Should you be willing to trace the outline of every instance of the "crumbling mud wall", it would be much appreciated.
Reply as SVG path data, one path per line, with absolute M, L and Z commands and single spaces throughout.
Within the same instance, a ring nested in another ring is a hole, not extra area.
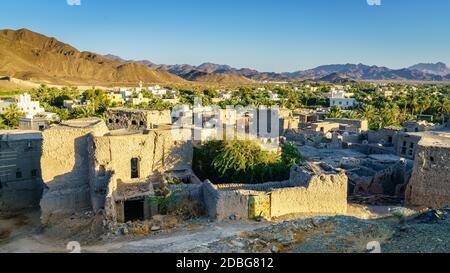
M 423 138 L 417 147 L 417 149 L 412 176 L 409 183 L 406 188 L 406 203 L 412 205 L 425 206 L 435 208 L 443 207 L 450 204 L 450 138 L 446 137 L 439 138 Z
M 392 146 L 397 143 L 397 139 L 398 135 L 401 130 L 400 128 L 389 127 L 387 128 L 383 128 L 379 130 L 369 130 L 367 134 L 369 143 L 374 144 L 392 145 Z
M 99 119 L 81 119 L 66 122 L 54 126 L 43 132 L 42 156 L 41 161 L 42 177 L 46 187 L 43 197 L 40 203 L 42 212 L 42 217 L 44 223 L 52 214 L 67 213 L 86 209 L 91 207 L 89 188 L 88 140 L 90 135 L 102 135 L 109 132 L 104 122 Z
M 346 130 L 350 131 L 354 131 L 356 133 L 360 133 L 369 130 L 368 121 L 366 120 L 351 119 L 335 118 L 327 118 L 326 117 L 325 122 L 333 123 L 337 123 L 341 125 L 346 127 Z
M 401 185 L 405 184 L 409 180 L 411 168 L 407 164 L 406 160 L 387 160 L 387 161 L 367 159 L 360 159 L 353 162 L 345 162 L 341 163 L 341 168 L 346 169 L 347 175 L 349 179 L 349 189 L 351 194 L 358 194 L 362 193 L 367 194 L 380 194 L 393 196 L 397 194 L 397 188 Z
M 132 132 L 125 130 L 115 131 L 103 136 L 92 136 L 89 148 L 89 164 L 90 168 L 89 175 L 91 194 L 92 206 L 94 210 L 102 209 L 105 199 L 105 194 L 107 190 L 111 175 L 118 179 L 132 183 L 145 180 L 157 174 L 164 173 L 168 171 L 178 171 L 191 170 L 192 166 L 193 149 L 191 141 L 174 141 L 170 130 L 158 129 L 142 132 Z M 136 172 L 132 173 L 133 164 L 135 164 Z
M 397 137 L 397 142 L 395 146 L 396 148 L 397 155 L 413 160 L 415 156 L 417 148 L 417 145 L 420 141 L 422 137 L 420 134 L 410 133 L 399 133 Z
M 248 219 L 249 215 L 249 210 L 248 206 L 249 202 L 249 195 L 242 192 L 238 190 L 219 190 L 219 188 L 208 181 L 205 181 L 203 187 L 203 199 L 207 214 L 210 218 L 215 219 L 218 221 L 231 220 L 243 220 Z
M 324 214 L 339 214 L 346 213 L 347 209 L 347 195 L 348 179 L 344 172 L 336 172 L 328 170 L 321 170 L 307 165 L 303 167 L 297 167 L 294 171 L 295 176 L 290 179 L 299 184 L 300 186 L 289 188 L 279 188 L 271 191 L 271 217 L 274 218 L 286 215 L 300 213 L 315 214 L 319 215 Z
M 271 182 L 255 185 L 213 185 L 210 181 L 205 181 L 203 185 L 203 198 L 208 216 L 219 221 L 230 219 L 248 219 L 252 213 L 250 203 L 251 200 L 266 200 L 257 211 L 262 211 L 266 209 L 261 207 L 267 206 L 269 211 L 265 213 L 264 217 L 270 219 L 292 214 L 325 215 L 341 214 L 347 212 L 347 189 L 348 179 L 344 172 L 336 172 L 330 168 L 328 171 L 321 169 L 318 166 L 308 165 L 303 167 L 298 166 L 293 168 L 290 180 L 279 182 Z
M 38 207 L 42 195 L 43 187 L 43 183 L 41 178 L 40 159 L 42 152 L 42 136 L 40 132 L 26 131 L 0 131 L 0 215 L 6 215 L 13 214 L 25 209 Z
M 114 196 L 114 194 L 117 190 L 117 183 L 118 179 L 113 174 L 108 180 L 105 199 L 104 207 L 105 215 L 107 221 L 112 224 L 117 222 L 119 217 L 118 216 L 117 210 L 118 210 Z
M 136 179 L 144 179 L 158 173 L 163 173 L 167 171 L 184 170 L 190 170 L 192 166 L 193 149 L 191 141 L 173 141 L 170 130 L 150 130 L 149 132 L 128 134 L 109 135 L 93 137 L 93 141 L 90 158 L 92 158 L 95 171 L 92 178 L 94 180 L 102 180 L 101 177 L 108 173 L 114 173 L 117 178 L 125 181 L 133 179 L 131 176 L 132 159 L 137 159 L 138 163 L 138 177 L 133 177 Z
M 156 128 L 157 126 L 171 124 L 172 122 L 171 112 L 169 110 L 159 111 L 142 110 L 122 108 L 115 108 L 107 110 L 107 125 L 110 130 L 128 129 L 133 130 L 143 130 Z

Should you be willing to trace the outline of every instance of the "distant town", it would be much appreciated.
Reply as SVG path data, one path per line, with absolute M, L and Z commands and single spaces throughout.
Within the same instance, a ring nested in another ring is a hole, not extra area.
M 245 230 L 277 229 L 280 221 L 301 219 L 305 217 L 332 216 L 315 224 L 323 228 L 331 221 L 344 221 L 338 215 L 353 216 L 361 220 L 391 217 L 405 219 L 427 211 L 439 219 L 444 213 L 450 199 L 449 173 L 450 145 L 450 85 L 434 83 L 387 83 L 359 82 L 344 84 L 307 82 L 267 83 L 228 88 L 174 88 L 167 85 L 147 85 L 141 81 L 134 87 L 91 88 L 83 91 L 75 87 L 51 87 L 43 85 L 0 100 L 1 148 L 0 183 L 0 212 L 5 215 L 32 215 L 35 225 L 47 226 L 49 234 L 61 239 L 74 237 L 95 249 L 106 250 L 94 243 L 100 238 L 106 242 L 187 231 L 193 223 L 199 226 L 211 225 L 206 219 L 214 220 L 215 225 L 245 223 Z M 232 239 L 224 245 L 213 243 L 202 248 L 192 245 L 182 251 L 227 252 L 231 251 L 288 252 L 299 243 L 288 240 L 283 245 L 272 238 L 264 238 L 265 244 L 250 244 L 246 238 Z M 19 251 L 12 242 L 0 249 Z M 53 247 L 39 245 L 40 250 L 55 251 Z M 9 233 L 5 229 L 2 240 L 8 240 Z M 125 247 L 122 251 L 133 251 Z

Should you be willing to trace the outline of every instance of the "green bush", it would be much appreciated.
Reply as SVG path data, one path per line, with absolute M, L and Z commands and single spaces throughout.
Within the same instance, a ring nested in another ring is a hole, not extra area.
M 270 181 L 283 181 L 289 178 L 291 167 L 301 162 L 302 158 L 296 147 L 291 144 L 284 145 L 282 151 L 281 155 L 277 153 L 262 151 L 260 147 L 254 142 L 250 141 L 244 141 L 234 140 L 232 141 L 212 141 L 194 148 L 193 169 L 201 180 L 208 179 L 215 183 L 246 183 L 251 184 L 262 183 Z

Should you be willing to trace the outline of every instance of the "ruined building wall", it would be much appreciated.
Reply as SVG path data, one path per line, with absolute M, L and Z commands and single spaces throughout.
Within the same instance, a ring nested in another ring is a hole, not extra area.
M 291 130 L 295 130 L 299 128 L 300 121 L 299 121 L 298 117 L 288 117 L 284 118 L 280 118 L 280 125 L 279 127 L 280 131 L 280 135 L 283 135 L 286 131 Z
M 264 200 L 262 204 L 258 204 L 256 210 L 260 212 L 266 210 L 265 206 L 269 207 L 265 217 L 270 218 L 275 218 L 291 214 L 303 213 L 319 215 L 325 215 L 345 213 L 347 210 L 347 195 L 348 179 L 344 172 L 334 173 L 323 173 L 317 174 L 306 170 L 302 167 L 297 167 L 293 169 L 290 181 L 274 182 L 252 185 L 213 185 L 210 181 L 205 181 L 203 185 L 203 198 L 209 217 L 216 219 L 220 221 L 228 219 L 248 219 L 250 215 L 250 200 Z
M 444 206 L 450 204 L 450 149 L 449 140 L 446 140 L 448 145 L 439 145 L 420 143 L 417 148 L 417 153 L 415 159 L 413 172 L 409 183 L 406 188 L 406 200 L 407 204 L 439 208 Z
M 369 145 L 356 143 L 351 143 L 348 147 L 353 150 L 367 155 L 374 154 L 395 154 L 396 152 L 394 146 L 387 146 L 389 147 L 374 145 L 376 144 L 367 144 Z
M 399 162 L 383 170 L 378 171 L 375 175 L 369 187 L 369 193 L 373 193 L 377 194 L 377 193 L 394 196 L 396 193 L 397 186 L 406 183 L 407 174 L 406 163 L 404 162 Z
M 90 157 L 90 168 L 89 177 L 92 202 L 94 210 L 101 209 L 104 203 L 105 195 L 112 174 L 117 179 L 131 183 L 136 182 L 142 182 L 158 173 L 163 173 L 167 171 L 186 170 L 191 170 L 192 166 L 193 149 L 191 141 L 173 141 L 171 131 L 169 130 L 152 130 L 147 133 L 141 133 L 117 135 L 110 135 L 91 137 L 92 144 L 89 145 Z M 138 177 L 132 177 L 132 159 L 138 159 Z
M 405 161 L 400 161 L 395 163 L 385 164 L 368 161 L 366 161 L 359 166 L 345 166 L 353 169 L 348 172 L 349 179 L 354 186 L 353 194 L 363 193 L 370 194 L 381 194 L 393 196 L 397 193 L 396 191 L 398 186 L 406 183 L 409 178 L 409 171 Z
M 109 223 L 116 223 L 118 220 L 117 210 L 116 203 L 114 197 L 114 193 L 116 192 L 117 188 L 117 181 L 118 179 L 113 174 L 108 180 L 106 191 L 105 201 L 104 205 L 105 215 Z
M 349 119 L 335 118 L 327 118 L 326 117 L 325 122 L 336 123 L 338 123 L 342 125 L 346 125 L 354 128 L 357 129 L 357 132 L 367 131 L 369 130 L 368 121 L 366 120 Z
M 237 190 L 220 190 L 214 185 L 210 181 L 205 181 L 203 185 L 203 200 L 207 213 L 209 217 L 216 220 L 221 221 L 229 219 L 242 220 L 248 219 L 249 212 L 248 208 L 249 196 L 242 194 Z
M 417 145 L 421 139 L 421 135 L 415 135 L 407 133 L 399 133 L 397 138 L 397 142 L 395 146 L 396 147 L 397 155 L 410 159 L 414 159 L 414 157 L 416 153 L 416 149 Z
M 4 133 L 0 132 L 0 214 L 10 214 L 25 209 L 38 207 L 42 195 L 43 187 L 41 176 L 40 159 L 42 152 L 42 136 L 40 132 L 4 131 Z
M 126 129 L 135 130 L 142 130 L 151 129 L 156 127 L 160 125 L 166 125 L 172 123 L 172 119 L 171 114 L 169 110 L 160 111 L 140 110 L 121 108 L 117 108 L 115 109 L 109 109 L 107 112 L 107 125 L 110 130 Z
M 306 186 L 287 188 L 282 188 L 276 189 L 271 192 L 271 217 L 280 217 L 286 215 L 298 213 L 317 214 L 337 214 L 346 213 L 347 209 L 347 189 L 348 183 L 347 176 L 343 173 L 327 175 L 323 174 L 319 175 L 312 175 L 307 182 Z
M 41 201 L 42 217 L 44 221 L 52 214 L 76 211 L 91 207 L 89 189 L 88 139 L 91 133 L 95 135 L 102 135 L 109 132 L 104 122 L 98 119 L 82 119 L 68 122 L 53 127 L 43 132 L 43 151 L 41 160 L 42 176 L 44 182 L 47 188 Z
M 191 170 L 193 149 L 191 141 L 181 142 L 173 141 L 170 130 L 158 131 L 160 130 L 153 130 L 145 134 L 140 133 L 128 135 L 111 136 L 107 135 L 93 138 L 93 146 L 95 150 L 92 157 L 95 162 L 95 168 L 98 174 L 101 168 L 107 172 L 113 172 L 117 178 L 127 181 L 131 179 L 131 160 L 135 158 L 139 159 L 139 179 L 150 177 L 157 172 L 162 173 L 171 170 Z
M 372 144 L 381 144 L 390 145 L 394 146 L 397 142 L 397 138 L 399 133 L 399 129 L 389 128 L 383 128 L 379 130 L 376 130 L 378 131 L 372 130 L 368 131 L 367 136 L 368 134 L 368 142 Z

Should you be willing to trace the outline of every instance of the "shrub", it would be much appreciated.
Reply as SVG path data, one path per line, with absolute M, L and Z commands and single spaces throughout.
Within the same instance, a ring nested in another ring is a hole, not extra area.
M 257 143 L 249 141 L 232 140 L 234 141 L 214 141 L 208 142 L 194 149 L 193 169 L 201 179 L 208 179 L 215 183 L 262 183 L 270 181 L 280 181 L 289 179 L 291 167 L 301 162 L 302 158 L 296 147 L 291 144 L 284 145 L 282 151 L 281 155 L 277 153 L 262 151 Z

